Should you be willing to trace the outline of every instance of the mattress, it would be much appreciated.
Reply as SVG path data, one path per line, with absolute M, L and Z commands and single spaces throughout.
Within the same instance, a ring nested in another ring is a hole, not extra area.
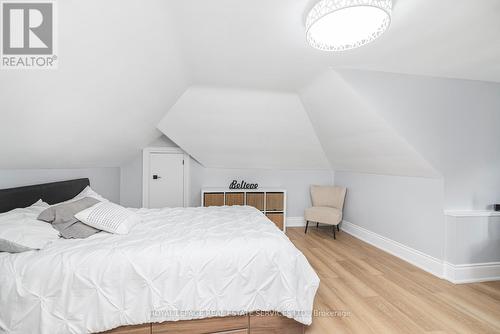
M 121 326 L 155 322 L 185 320 L 247 313 L 254 311 L 277 311 L 304 324 L 310 324 L 314 297 L 320 281 L 305 257 L 276 226 L 255 208 L 244 206 L 226 207 L 143 209 L 136 210 L 143 222 L 134 227 L 128 235 L 115 235 L 102 232 L 85 239 L 77 240 L 60 239 L 43 250 L 16 254 L 0 253 L 0 333 L 93 333 Z

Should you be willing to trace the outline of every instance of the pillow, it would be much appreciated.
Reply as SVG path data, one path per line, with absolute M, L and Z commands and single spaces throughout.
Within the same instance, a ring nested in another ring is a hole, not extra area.
M 24 208 L 18 208 L 4 213 L 0 213 L 0 219 L 4 218 L 5 217 L 12 217 L 14 214 L 24 216 L 32 217 L 36 218 L 40 212 L 51 206 L 48 203 L 44 202 L 40 199 L 35 203 L 28 207 Z
M 33 212 L 42 211 L 50 206 L 49 204 L 40 199 L 35 203 L 33 204 L 29 207 L 21 209 L 14 209 L 17 210 L 21 210 L 25 212 L 29 211 Z M 14 211 L 13 209 L 11 212 Z
M 52 224 L 53 227 L 61 233 L 62 237 L 67 239 L 72 238 L 86 238 L 96 233 L 100 232 L 100 230 L 84 224 L 77 219 L 74 215 L 78 212 L 91 207 L 99 202 L 96 198 L 86 197 L 85 198 L 63 203 L 49 207 L 39 214 L 38 219 Z
M 139 216 L 133 212 L 119 205 L 109 202 L 101 202 L 89 208 L 77 213 L 75 217 L 82 222 L 88 225 L 107 232 L 118 234 L 128 234 L 130 229 L 136 224 L 140 222 Z
M 68 201 L 65 202 L 68 202 L 73 201 L 85 198 L 86 197 L 94 198 L 98 200 L 100 202 L 107 202 L 109 201 L 97 193 L 89 186 L 88 185 L 85 189 L 72 199 Z
M 33 250 L 42 249 L 59 238 L 59 232 L 46 223 L 37 220 L 38 214 L 50 206 L 41 200 L 29 207 L 17 209 L 4 213 L 0 214 L 0 252 L 6 252 L 15 253 Z
M 62 204 L 70 203 L 87 197 L 96 199 L 100 202 L 107 202 L 109 201 L 97 193 L 89 186 L 88 186 L 73 198 L 53 205 L 54 206 Z
M 71 199 L 68 200 L 60 203 L 54 204 L 57 205 L 66 203 L 70 203 L 86 197 L 94 198 L 100 202 L 110 202 L 90 188 L 90 186 L 86 186 L 80 193 Z

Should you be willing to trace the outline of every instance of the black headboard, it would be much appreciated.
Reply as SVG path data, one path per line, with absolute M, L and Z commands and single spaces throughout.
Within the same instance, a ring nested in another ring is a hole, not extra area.
M 40 199 L 50 204 L 54 204 L 71 199 L 80 193 L 86 187 L 90 185 L 89 178 L 82 178 L 84 179 L 79 179 L 35 185 L 6 189 L 0 190 L 0 213 L 9 211 L 14 209 L 27 207 L 35 203 Z

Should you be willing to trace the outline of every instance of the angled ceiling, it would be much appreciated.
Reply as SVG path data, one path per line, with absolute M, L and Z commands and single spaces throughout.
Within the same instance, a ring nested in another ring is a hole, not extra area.
M 302 90 L 300 94 L 268 91 L 199 86 L 191 86 L 172 107 L 157 126 L 161 131 L 206 167 L 243 168 L 307 169 L 330 169 L 385 174 L 436 177 L 441 175 L 378 114 L 363 102 L 363 97 L 357 95 L 338 73 L 328 70 Z
M 396 131 L 404 136 L 423 157 L 442 174 L 445 180 L 446 206 L 450 209 L 484 209 L 485 205 L 500 200 L 500 84 L 483 82 L 445 79 L 360 71 L 340 71 L 339 75 L 352 90 Z
M 351 87 L 338 73 L 332 70 L 327 70 L 300 91 L 300 96 L 331 165 L 334 170 L 400 175 L 435 177 L 440 174 L 398 133 L 368 104 L 364 103 L 363 96 L 356 93 Z
M 214 84 L 232 86 L 250 86 L 260 88 L 297 90 L 307 83 L 318 73 L 328 67 L 358 69 L 500 82 L 500 0 L 465 1 L 449 0 L 394 0 L 393 16 L 390 28 L 381 38 L 362 48 L 340 53 L 322 52 L 309 47 L 305 39 L 304 26 L 305 16 L 316 0 L 256 0 L 250 1 L 228 0 L 185 0 L 171 2 L 175 13 L 176 26 L 181 38 L 181 46 L 195 82 L 205 84 Z
M 192 156 L 207 167 L 299 169 L 331 169 L 310 122 L 297 95 L 290 93 L 193 86 L 184 93 L 161 121 L 158 128 Z
M 169 16 L 170 12 L 164 0 L 148 0 L 148 7 L 141 1 L 111 0 L 107 1 L 88 0 L 84 1 L 58 1 L 59 68 L 55 70 L 0 70 L 0 168 L 57 168 L 118 166 L 162 134 L 155 127 L 162 116 L 187 87 L 188 81 Z
M 496 0 L 467 1 L 445 0 L 395 0 L 393 19 L 390 30 L 378 40 L 362 48 L 342 53 L 326 53 L 312 49 L 306 43 L 304 33 L 304 17 L 315 1 L 172 0 L 110 1 L 58 1 L 59 70 L 51 71 L 2 71 L 0 75 L 0 168 L 54 168 L 119 166 L 160 135 L 156 127 L 164 116 L 160 127 L 168 136 L 207 166 L 237 166 L 267 168 L 334 168 L 402 175 L 435 175 L 442 172 L 439 163 L 414 141 L 412 132 L 387 119 L 359 87 L 342 73 L 346 69 L 377 71 L 500 82 L 500 2 Z M 241 117 L 259 129 L 259 139 L 252 141 L 250 129 L 226 129 Z M 244 142 L 244 150 L 236 151 L 238 135 Z M 228 124 L 209 121 L 223 116 Z M 200 128 L 198 119 L 205 119 L 206 128 Z M 247 158 L 255 154 L 257 158 L 252 162 Z M 452 116 L 447 114 L 447 120 L 453 122 Z

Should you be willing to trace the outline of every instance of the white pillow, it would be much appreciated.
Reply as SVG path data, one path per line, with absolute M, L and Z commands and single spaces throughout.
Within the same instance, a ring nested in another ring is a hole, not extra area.
M 21 210 L 25 212 L 34 210 L 38 212 L 40 209 L 44 210 L 50 206 L 49 204 L 40 199 L 35 203 L 31 205 L 32 206 L 26 208 L 16 209 L 14 210 Z M 12 211 L 6 212 L 8 213 L 14 211 L 13 209 Z
M 73 198 L 69 200 L 59 203 L 54 204 L 53 206 L 65 203 L 68 203 L 76 201 L 82 199 L 86 197 L 90 197 L 95 199 L 101 202 L 107 202 L 109 201 L 97 193 L 89 186 L 88 186 Z
M 0 214 L 0 252 L 8 252 L 15 253 L 25 251 L 45 248 L 49 244 L 59 238 L 59 232 L 52 227 L 51 224 L 37 220 L 38 215 L 44 210 L 50 206 L 39 199 L 38 202 L 29 207 L 16 209 L 5 213 Z
M 97 193 L 89 186 L 88 185 L 85 189 L 74 198 L 70 201 L 78 200 L 87 197 L 91 197 L 96 199 L 101 202 L 107 202 L 109 201 Z
M 133 212 L 119 205 L 109 202 L 101 202 L 99 203 L 76 214 L 75 213 L 75 218 L 84 223 L 97 229 L 117 234 L 128 234 L 130 229 L 136 224 L 140 222 L 140 217 Z

